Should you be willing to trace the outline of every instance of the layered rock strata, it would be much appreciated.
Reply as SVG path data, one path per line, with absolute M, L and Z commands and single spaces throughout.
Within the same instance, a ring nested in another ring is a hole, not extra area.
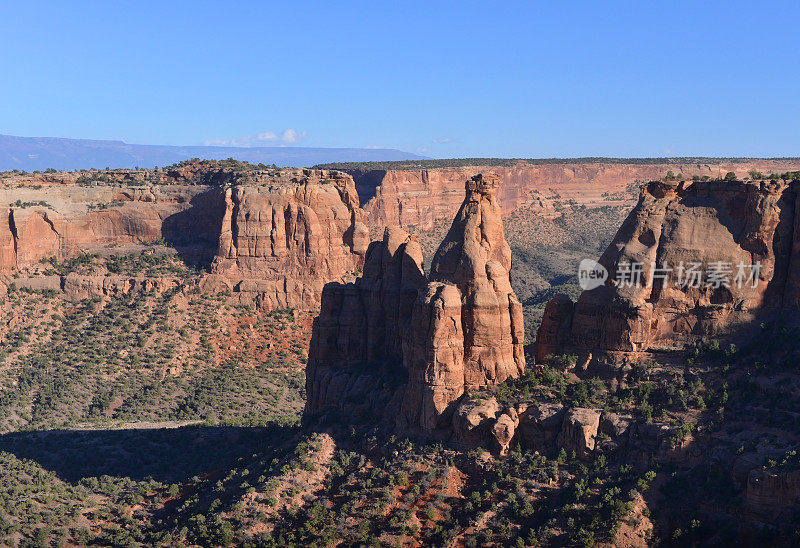
M 398 228 L 386 229 L 383 242 L 373 242 L 368 253 L 363 276 L 351 285 L 329 284 L 324 290 L 320 314 L 316 321 L 309 356 L 306 412 L 310 415 L 322 412 L 327 407 L 345 407 L 355 372 L 380 371 L 408 378 L 399 385 L 393 400 L 399 407 L 395 422 L 403 428 L 433 429 L 450 425 L 454 403 L 467 391 L 499 383 L 521 374 L 524 368 L 522 308 L 509 284 L 510 250 L 504 238 L 497 194 L 500 179 L 478 175 L 466 183 L 466 196 L 448 235 L 435 255 L 428 280 L 421 272 L 422 256 L 418 241 Z
M 547 218 L 557 217 L 563 207 L 569 204 L 591 208 L 610 206 L 633 207 L 636 202 L 635 185 L 663 178 L 670 171 L 690 179 L 695 176 L 719 179 L 731 170 L 742 177 L 753 171 L 769 174 L 800 169 L 798 159 L 746 159 L 731 161 L 687 158 L 661 161 L 606 161 L 589 159 L 585 161 L 519 161 L 504 165 L 482 165 L 421 169 L 412 167 L 393 169 L 346 169 L 354 177 L 370 226 L 398 225 L 409 230 L 413 227 L 428 229 L 433 227 L 437 220 L 451 218 L 460 207 L 462 182 L 478 173 L 495 175 L 505 181 L 498 194 L 503 215 L 507 215 L 521 206 L 528 206 Z
M 329 283 L 322 292 L 321 311 L 314 323 L 306 375 L 306 414 L 314 414 L 330 408 L 372 410 L 380 414 L 391 399 L 396 402 L 395 392 L 403 379 L 402 365 L 404 341 L 409 337 L 410 319 L 417 294 L 425 285 L 421 249 L 417 240 L 398 228 L 386 228 L 382 241 L 372 242 L 368 248 L 362 276 L 349 284 Z M 389 385 L 383 390 L 384 381 Z
M 548 302 L 536 339 L 536 362 L 546 361 L 549 354 L 571 353 L 578 356 L 578 364 L 588 366 L 605 362 L 617 365 L 639 360 L 645 353 L 682 348 L 705 339 L 720 338 L 753 324 L 763 316 L 773 317 L 777 311 L 792 317 L 800 309 L 800 206 L 798 181 L 768 180 L 751 182 L 733 181 L 690 182 L 675 184 L 653 182 L 643 187 L 639 201 L 599 261 L 610 273 L 604 285 L 583 293 L 575 304 L 563 295 Z
M 369 241 L 352 178 L 338 172 L 317 172 L 305 170 L 289 184 L 278 181 L 261 185 L 241 185 L 223 188 L 225 206 L 221 222 L 218 250 L 211 266 L 211 272 L 231 282 L 234 291 L 258 294 L 266 308 L 293 307 L 311 308 L 320 301 L 323 286 L 327 281 L 337 280 L 360 269 Z
M 349 277 L 361 268 L 369 239 L 352 178 L 340 172 L 313 170 L 260 170 L 241 172 L 199 163 L 164 171 L 46 174 L 6 180 L 0 190 L 0 213 L 5 221 L 0 224 L 0 275 L 33 268 L 43 259 L 53 258 L 60 261 L 86 253 L 129 253 L 162 239 L 176 249 L 184 261 L 210 270 L 200 286 L 210 291 L 227 291 L 269 309 L 285 307 L 317 308 L 325 282 Z M 109 292 L 119 281 L 92 282 L 83 286 Z M 59 284 L 66 292 L 75 284 Z M 86 293 L 82 288 L 74 296 Z

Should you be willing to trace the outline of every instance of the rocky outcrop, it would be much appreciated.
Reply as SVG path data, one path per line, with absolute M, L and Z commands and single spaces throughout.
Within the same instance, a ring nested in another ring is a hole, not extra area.
M 87 298 L 97 296 L 108 296 L 117 297 L 132 293 L 153 291 L 157 293 L 161 293 L 181 286 L 181 280 L 177 278 L 160 277 L 156 278 L 123 276 L 119 275 L 103 276 L 83 276 L 75 274 L 69 274 L 61 278 L 61 287 L 65 294 L 71 298 Z
M 317 308 L 325 282 L 345 279 L 361 268 L 369 239 L 352 178 L 340 172 L 313 170 L 263 170 L 239 171 L 213 163 L 197 162 L 163 170 L 121 171 L 45 174 L 1 180 L 0 204 L 9 204 L 0 214 L 0 275 L 33 267 L 47 257 L 60 261 L 86 253 L 137 250 L 137 245 L 166 240 L 187 263 L 211 269 L 211 276 L 200 284 L 210 290 L 229 291 L 243 301 L 254 302 L 267 309 L 291 307 L 310 309 Z M 89 284 L 96 289 L 118 283 L 114 280 Z
M 646 353 L 669 349 L 681 349 L 702 339 L 723 338 L 779 311 L 792 316 L 800 307 L 800 222 L 799 181 L 770 180 L 749 182 L 721 181 L 674 183 L 654 182 L 642 188 L 640 199 L 599 261 L 610 273 L 604 285 L 583 293 L 575 304 L 562 296 L 548 303 L 536 341 L 536 362 L 546 361 L 550 354 L 570 353 L 578 356 L 578 364 L 589 367 L 603 363 L 614 366 L 639 360 Z M 692 270 L 702 273 L 701 279 L 691 274 Z
M 519 408 L 520 426 L 518 431 L 522 441 L 525 446 L 534 450 L 543 451 L 554 444 L 564 418 L 565 409 L 563 405 L 555 403 L 540 403 L 536 404 L 525 404 Z
M 67 299 L 81 299 L 106 296 L 115 297 L 141 292 L 151 292 L 160 293 L 177 288 L 191 288 L 196 286 L 176 277 L 155 277 L 118 275 L 114 274 L 106 275 L 83 275 L 75 273 L 70 273 L 66 275 L 45 275 L 25 277 L 13 277 L 6 275 L 0 275 L 0 294 L 5 294 L 12 288 L 34 291 L 41 291 L 62 293 Z
M 601 411 L 593 409 L 579 408 L 573 408 L 568 411 L 564 417 L 561 430 L 557 439 L 557 445 L 567 451 L 574 451 L 577 457 L 585 460 L 589 458 L 595 448 L 597 434 L 600 423 Z
M 224 188 L 224 209 L 221 225 L 218 250 L 210 271 L 231 281 L 234 291 L 259 295 L 266 308 L 291 307 L 313 307 L 320 300 L 324 284 L 360 269 L 368 244 L 368 235 L 352 179 L 342 173 L 304 170 L 289 181 L 276 180 L 264 185 L 241 185 Z
M 497 416 L 501 409 L 497 401 L 492 398 L 465 401 L 453 416 L 452 424 L 455 436 L 463 443 L 474 446 L 479 445 L 489 437 L 490 428 L 496 423 Z
M 321 311 L 314 323 L 306 376 L 306 414 L 316 414 L 328 408 L 351 408 L 354 394 L 352 387 L 355 379 L 361 377 L 361 384 L 368 384 L 367 378 L 373 377 L 376 383 L 388 382 L 396 385 L 403 376 L 403 342 L 408 336 L 409 326 L 408 319 L 418 292 L 424 286 L 425 280 L 422 265 L 422 254 L 418 241 L 400 229 L 387 228 L 382 241 L 372 243 L 367 251 L 363 275 L 350 284 L 329 283 L 322 293 Z M 394 393 L 383 396 L 377 407 L 383 407 L 394 397 Z
M 451 425 L 453 405 L 465 392 L 499 383 L 521 374 L 524 368 L 522 309 L 509 284 L 510 250 L 504 238 L 497 195 L 499 179 L 492 177 L 475 176 L 466 183 L 466 197 L 447 237 L 434 257 L 429 280 L 422 273 L 422 255 L 418 241 L 398 228 L 387 229 L 382 242 L 374 242 L 368 251 L 363 276 L 351 284 L 328 284 L 323 292 L 321 310 L 314 327 L 307 376 L 307 415 L 319 414 L 327 407 L 342 407 L 349 394 L 332 388 L 332 380 L 342 375 L 350 378 L 362 371 L 408 377 L 398 390 L 399 410 L 395 420 L 401 428 L 421 428 L 430 430 Z M 346 387 L 350 381 L 337 381 L 336 387 Z
M 769 174 L 798 170 L 798 160 L 767 160 L 715 161 L 707 159 L 676 159 L 660 162 L 588 161 L 519 161 L 505 165 L 481 165 L 424 169 L 409 168 L 384 170 L 370 169 L 346 169 L 354 177 L 370 226 L 397 225 L 408 229 L 412 227 L 431 228 L 437 220 L 451 218 L 460 207 L 462 182 L 479 173 L 496 175 L 505 182 L 498 195 L 503 214 L 507 215 L 519 207 L 529 206 L 545 217 L 557 217 L 562 206 L 569 203 L 590 208 L 608 206 L 635 206 L 636 195 L 631 193 L 631 186 L 647 181 L 662 179 L 669 171 L 690 178 L 695 175 L 719 179 L 730 170 L 742 176 L 753 170 Z
M 402 418 L 409 424 L 431 429 L 448 420 L 448 407 L 465 392 L 500 383 L 509 378 L 520 376 L 524 369 L 524 327 L 522 307 L 511 288 L 508 275 L 511 264 L 511 251 L 504 237 L 497 191 L 500 185 L 499 178 L 478 175 L 469 180 L 466 185 L 467 195 L 448 233 L 434 257 L 426 291 L 420 294 L 411 317 L 411 336 L 405 349 L 404 360 L 409 379 L 403 403 Z
M 746 486 L 745 499 L 748 505 L 754 510 L 769 513 L 784 510 L 800 508 L 800 470 L 787 470 L 779 471 L 755 468 L 749 472 Z
M 44 258 L 53 257 L 60 260 L 106 245 L 156 241 L 161 235 L 160 228 L 164 218 L 178 210 L 175 204 L 145 204 L 140 207 L 126 207 L 122 204 L 117 207 L 103 211 L 88 211 L 89 204 L 101 203 L 106 198 L 111 201 L 110 192 L 90 192 L 86 189 L 76 189 L 69 197 L 61 197 L 58 192 L 36 193 L 0 190 L 0 203 L 10 204 L 7 208 L 0 210 L 4 222 L 0 224 L 0 271 L 8 273 L 15 269 L 32 265 Z M 37 201 L 23 201 L 35 197 Z M 71 199 L 80 201 L 76 205 Z M 47 202 L 40 199 L 44 196 Z
M 499 417 L 491 429 L 491 433 L 498 451 L 500 455 L 507 455 L 519 424 L 519 418 L 517 413 L 513 408 L 508 410 Z
M 676 430 L 667 424 L 647 423 L 640 437 L 632 416 L 594 409 L 574 407 L 570 408 L 556 402 L 523 402 L 504 407 L 490 394 L 479 392 L 471 397 L 460 400 L 454 412 L 453 423 L 454 439 L 467 446 L 489 448 L 501 456 L 506 455 L 512 447 L 518 446 L 526 450 L 554 456 L 561 450 L 582 460 L 591 460 L 595 455 L 618 456 L 625 450 L 629 450 L 628 442 L 632 437 L 636 437 L 643 460 L 654 458 L 664 461 L 676 461 L 672 452 L 662 450 L 666 444 L 672 449 L 670 441 Z M 644 438 L 652 438 L 651 443 L 641 443 Z

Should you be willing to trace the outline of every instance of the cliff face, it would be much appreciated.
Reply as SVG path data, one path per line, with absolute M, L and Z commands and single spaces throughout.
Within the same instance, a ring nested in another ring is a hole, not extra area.
M 478 175 L 466 183 L 467 195 L 448 235 L 435 256 L 429 281 L 424 279 L 419 243 L 399 228 L 386 229 L 383 241 L 371 244 L 363 276 L 350 285 L 330 284 L 323 291 L 322 305 L 312 338 L 307 377 L 307 414 L 320 413 L 329 407 L 352 408 L 351 402 L 363 394 L 371 373 L 408 378 L 383 398 L 400 427 L 432 429 L 449 425 L 454 404 L 465 391 L 499 383 L 524 371 L 522 309 L 509 284 L 510 251 L 504 238 L 497 195 L 500 179 Z
M 265 170 L 246 173 L 191 164 L 166 171 L 120 172 L 77 174 L 44 174 L 7 180 L 0 190 L 0 203 L 9 205 L 0 211 L 0 274 L 33 267 L 43 259 L 52 257 L 60 261 L 86 253 L 124 252 L 127 246 L 152 243 L 164 238 L 188 263 L 208 268 L 211 273 L 201 283 L 207 289 L 228 290 L 268 308 L 288 307 L 317 308 L 324 282 L 341 279 L 360 268 L 368 240 L 352 178 L 341 173 L 315 170 Z
M 362 276 L 348 284 L 331 283 L 325 286 L 322 296 L 320 313 L 314 323 L 306 376 L 306 413 L 317 413 L 327 408 L 347 407 L 351 410 L 382 412 L 386 406 L 397 403 L 397 384 L 402 378 L 403 344 L 409 337 L 409 321 L 418 291 L 426 285 L 422 267 L 422 254 L 418 241 L 400 229 L 390 227 L 385 230 L 383 240 L 372 242 L 367 252 Z
M 800 283 L 800 203 L 798 193 L 800 182 L 777 181 L 733 182 L 716 181 L 674 184 L 655 182 L 643 187 L 639 201 L 599 261 L 609 272 L 608 280 L 600 287 L 583 293 L 575 304 L 562 296 L 548 303 L 536 342 L 537 361 L 544 361 L 548 354 L 570 352 L 579 355 L 584 363 L 601 360 L 620 363 L 637 359 L 643 352 L 680 348 L 703 339 L 722 337 L 778 311 L 798 312 Z
M 767 172 L 798 168 L 794 162 L 762 161 L 714 165 L 690 164 L 610 164 L 588 163 L 535 165 L 522 162 L 510 167 L 473 167 L 410 171 L 381 171 L 355 172 L 357 181 L 336 171 L 255 168 L 222 162 L 187 162 L 167 169 L 95 171 L 0 175 L 0 275 L 33 267 L 45 258 L 54 257 L 60 261 L 86 253 L 124 252 L 126 246 L 166 240 L 187 263 L 209 270 L 201 286 L 207 290 L 230 291 L 243 300 L 269 308 L 284 307 L 317 308 L 325 281 L 346 279 L 361 266 L 368 241 L 367 231 L 382 232 L 385 225 L 423 228 L 456 215 L 462 203 L 462 182 L 479 172 L 499 174 L 505 181 L 495 198 L 500 211 L 506 213 L 527 204 L 544 216 L 557 216 L 560 204 L 573 203 L 595 207 L 624 204 L 632 206 L 631 185 L 637 180 L 658 178 L 668 170 L 685 174 L 715 175 L 730 169 L 742 174 L 751 169 Z M 363 210 L 358 208 L 358 195 L 366 202 Z
M 218 250 L 211 267 L 212 273 L 228 280 L 236 291 L 260 294 L 269 308 L 291 306 L 312 308 L 319 302 L 323 286 L 327 281 L 336 280 L 359 269 L 367 248 L 368 238 L 352 179 L 339 172 L 316 172 L 307 169 L 301 176 L 294 177 L 290 184 L 274 182 L 265 186 L 243 185 L 223 189 L 225 206 L 221 224 Z
M 503 214 L 507 214 L 524 205 L 530 205 L 547 217 L 556 217 L 561 204 L 572 203 L 589 207 L 616 206 L 620 205 L 633 207 L 636 201 L 636 194 L 631 192 L 631 184 L 661 179 L 670 171 L 690 178 L 694 175 L 720 178 L 731 170 L 743 177 L 751 170 L 767 173 L 799 169 L 797 161 L 769 160 L 753 160 L 744 162 L 700 163 L 570 163 L 532 164 L 522 161 L 512 166 L 477 166 L 415 170 L 345 170 L 354 176 L 370 226 L 398 225 L 405 228 L 416 226 L 429 230 L 437 219 L 451 218 L 460 207 L 462 182 L 478 173 L 498 175 L 504 182 L 497 195 Z
M 5 222 L 0 223 L 0 272 L 7 273 L 16 268 L 29 266 L 45 258 L 54 257 L 60 260 L 107 246 L 152 242 L 162 237 L 162 227 L 170 218 L 189 207 L 192 201 L 202 191 L 201 187 L 176 186 L 172 187 L 131 189 L 120 187 L 93 188 L 58 186 L 44 190 L 29 188 L 0 188 L 0 204 L 7 205 L 0 213 Z

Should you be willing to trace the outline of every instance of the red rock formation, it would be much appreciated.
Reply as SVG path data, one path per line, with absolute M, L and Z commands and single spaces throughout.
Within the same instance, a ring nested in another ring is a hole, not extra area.
M 191 202 L 208 189 L 203 187 L 173 186 L 133 189 L 121 187 L 93 187 L 56 185 L 40 189 L 27 186 L 0 189 L 0 204 L 8 204 L 8 208 L 0 211 L 0 216 L 8 221 L 0 223 L 0 272 L 7 273 L 16 268 L 24 268 L 50 256 L 60 260 L 96 250 L 101 247 L 153 242 L 165 235 L 165 226 L 176 216 L 191 207 Z M 205 230 L 187 226 L 183 228 L 196 239 L 204 235 Z M 215 215 L 212 209 L 204 220 Z
M 521 206 L 529 204 L 541 211 L 543 215 L 554 217 L 558 215 L 557 202 L 564 204 L 570 202 L 592 208 L 611 205 L 635 206 L 635 196 L 630 193 L 630 186 L 634 183 L 661 179 L 670 171 L 690 178 L 694 175 L 720 178 L 730 170 L 744 177 L 751 169 L 769 174 L 800 169 L 798 160 L 752 160 L 712 163 L 702 158 L 693 163 L 689 159 L 647 163 L 599 162 L 586 161 L 539 163 L 533 164 L 522 160 L 510 166 L 479 165 L 454 168 L 379 170 L 345 170 L 354 176 L 370 226 L 379 227 L 391 224 L 410 229 L 413 225 L 429 230 L 437 220 L 451 218 L 459 208 L 462 199 L 461 188 L 463 181 L 479 173 L 498 175 L 504 182 L 498 194 L 503 214 L 508 214 Z
M 519 416 L 515 409 L 511 408 L 499 417 L 491 429 L 491 434 L 496 443 L 496 448 L 501 455 L 507 455 L 509 451 L 511 444 L 515 437 L 516 431 L 519 425 Z
M 261 170 L 238 172 L 212 164 L 190 164 L 165 171 L 122 171 L 46 174 L 7 180 L 0 190 L 0 204 L 9 204 L 8 209 L 0 211 L 0 274 L 34 265 L 45 258 L 54 257 L 59 261 L 108 246 L 124 250 L 128 244 L 152 243 L 164 237 L 189 263 L 211 266 L 214 283 L 204 279 L 203 288 L 232 291 L 246 302 L 254 301 L 268 309 L 286 307 L 317 308 L 325 282 L 343 279 L 361 268 L 368 239 L 353 180 L 340 172 L 312 170 Z
M 304 170 L 301 175 L 292 178 L 289 184 L 275 180 L 268 186 L 242 185 L 227 187 L 224 191 L 225 207 L 217 255 L 212 265 L 212 272 L 230 280 L 236 290 L 265 294 L 267 308 L 286 307 L 307 307 L 319 302 L 324 284 L 359 269 L 367 248 L 368 238 L 352 179 L 342 173 Z
M 561 430 L 556 441 L 557 445 L 568 451 L 574 451 L 579 458 L 588 460 L 595 448 L 597 434 L 600 423 L 601 410 L 582 408 L 574 408 L 567 411 L 564 417 Z
M 403 340 L 408 337 L 408 319 L 418 292 L 425 282 L 422 266 L 422 252 L 417 240 L 398 228 L 387 228 L 382 241 L 372 242 L 367 251 L 363 275 L 351 284 L 329 283 L 322 294 L 321 311 L 314 324 L 306 376 L 306 414 L 318 413 L 327 408 L 353 407 L 354 402 L 368 403 L 372 406 L 383 407 L 394 395 L 394 386 L 388 395 L 374 389 L 382 385 L 380 376 L 391 382 L 402 376 Z M 379 396 L 379 402 L 370 400 Z
M 497 196 L 498 178 L 477 176 L 466 182 L 467 195 L 448 235 L 434 258 L 428 283 L 422 274 L 420 244 L 400 229 L 387 229 L 382 242 L 374 242 L 369 250 L 363 276 L 350 285 L 329 284 L 323 293 L 321 311 L 314 328 L 307 372 L 307 414 L 315 414 L 328 407 L 340 407 L 353 398 L 349 388 L 363 371 L 408 374 L 408 382 L 394 395 L 402 394 L 397 424 L 402 427 L 432 429 L 449 425 L 452 418 L 452 405 L 467 391 L 499 383 L 510 377 L 517 377 L 524 369 L 522 309 L 509 284 L 510 250 L 504 238 Z
M 545 214 L 555 214 L 555 202 L 573 200 L 588 207 L 629 203 L 627 188 L 636 180 L 660 177 L 669 168 L 676 173 L 716 175 L 730 169 L 742 174 L 753 168 L 765 172 L 798 168 L 796 161 L 763 161 L 723 164 L 684 164 L 558 163 L 534 165 L 524 162 L 508 167 L 475 167 L 382 172 L 374 171 L 365 179 L 359 176 L 360 190 L 375 194 L 360 211 L 353 180 L 339 173 L 316 170 L 243 169 L 238 165 L 221 162 L 189 162 L 164 170 L 114 170 L 25 175 L 0 174 L 0 274 L 28 267 L 51 255 L 60 260 L 108 246 L 114 247 L 153 242 L 162 237 L 179 249 L 183 258 L 194 265 L 213 266 L 214 282 L 203 286 L 233 292 L 246 302 L 254 301 L 267 308 L 286 307 L 317 308 L 325 281 L 345 279 L 360 267 L 367 241 L 365 226 L 382 231 L 384 224 L 430 226 L 436 219 L 451 218 L 461 205 L 463 180 L 481 171 L 499 173 L 506 181 L 497 194 L 501 209 L 507 212 L 522 204 L 533 203 Z
M 458 401 L 452 420 L 454 439 L 467 446 L 490 448 L 501 455 L 506 455 L 511 447 L 518 445 L 530 451 L 553 454 L 561 449 L 583 460 L 591 460 L 593 456 L 600 454 L 608 456 L 614 455 L 627 448 L 629 438 L 639 432 L 631 416 L 593 409 L 576 407 L 568 408 L 559 403 L 546 403 L 524 402 L 503 408 L 493 396 L 485 392 Z M 650 424 L 653 444 L 646 450 L 652 455 L 657 453 L 661 447 L 673 448 L 670 439 L 678 428 L 664 424 Z
M 510 286 L 511 251 L 505 240 L 497 194 L 501 182 L 498 177 L 477 175 L 465 183 L 467 194 L 449 232 L 433 259 L 428 287 L 418 300 L 411 318 L 411 335 L 403 357 L 410 377 L 403 403 L 403 419 L 410 424 L 432 429 L 449 420 L 447 408 L 466 391 L 500 383 L 510 377 L 518 377 L 524 370 L 524 325 L 521 306 Z
M 537 361 L 544 361 L 548 354 L 570 352 L 580 356 L 579 364 L 607 360 L 616 364 L 639 359 L 644 352 L 681 348 L 698 340 L 723 336 L 775 310 L 798 311 L 800 279 L 796 266 L 800 260 L 800 182 L 775 181 L 719 181 L 673 184 L 655 182 L 643 187 L 640 200 L 599 261 L 610 273 L 604 286 L 583 293 L 574 306 L 562 297 L 548 303 L 536 342 Z M 691 263 L 697 263 L 705 275 L 698 285 L 687 273 Z M 642 266 L 641 284 L 617 283 L 622 280 L 633 281 L 631 264 Z M 715 270 L 728 277 L 727 286 L 708 277 L 708 273 Z M 756 264 L 760 265 L 755 282 L 750 277 Z M 736 280 L 741 269 L 743 276 L 740 285 Z
M 454 434 L 463 444 L 477 446 L 488 438 L 492 425 L 496 423 L 498 415 L 501 411 L 501 407 L 493 397 L 483 400 L 469 400 L 460 405 L 452 420 Z
M 745 500 L 748 506 L 752 509 L 767 515 L 784 512 L 788 510 L 795 509 L 800 505 L 800 470 L 790 470 L 778 471 L 755 468 L 749 471 L 746 485 Z

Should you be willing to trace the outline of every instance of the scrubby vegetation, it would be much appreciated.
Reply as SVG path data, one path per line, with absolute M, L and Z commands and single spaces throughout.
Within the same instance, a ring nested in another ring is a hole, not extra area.
M 18 177 L 42 175 L 67 174 L 67 180 L 72 180 L 68 174 L 75 174 L 74 180 L 76 185 L 88 187 L 112 185 L 127 185 L 134 186 L 173 184 L 177 183 L 186 184 L 214 185 L 241 180 L 245 182 L 251 173 L 268 171 L 273 174 L 280 173 L 281 169 L 277 165 L 255 164 L 230 158 L 221 160 L 212 160 L 193 158 L 172 164 L 150 169 L 137 167 L 130 169 L 97 168 L 78 170 L 71 172 L 62 172 L 52 169 L 29 172 L 14 170 L 0 172 L 0 179 L 8 179 Z M 41 189 L 41 184 L 32 185 L 22 184 L 21 187 Z M 184 177 L 184 173 L 191 176 Z
M 166 248 L 162 240 L 146 246 L 142 251 L 120 254 L 116 253 L 105 255 L 97 253 L 86 253 L 60 261 L 51 256 L 41 260 L 44 275 L 56 275 L 65 276 L 71 273 L 86 275 L 124 275 L 154 278 L 171 276 L 182 279 L 188 279 L 200 273 L 197 268 L 189 266 L 175 254 L 174 250 Z
M 109 272 L 151 276 L 174 276 L 173 282 L 160 289 L 138 290 L 116 297 L 93 297 L 67 301 L 55 290 L 17 289 L 14 283 L 0 305 L 7 322 L 2 329 L 3 343 L 0 349 L 0 427 L 5 430 L 61 428 L 143 421 L 207 421 L 233 424 L 296 423 L 303 403 L 303 369 L 309 333 L 310 315 L 300 315 L 290 310 L 261 314 L 250 306 L 235 305 L 224 295 L 202 294 L 190 281 L 193 273 L 172 255 L 157 253 L 106 257 L 86 255 L 60 263 L 47 261 L 44 274 L 93 273 L 97 267 Z
M 556 366 L 532 369 L 525 377 L 504 383 L 490 394 L 504 404 L 556 402 L 632 414 L 642 433 L 628 442 L 624 452 L 599 452 L 587 461 L 565 451 L 533 452 L 517 444 L 501 459 L 480 448 L 469 450 L 442 444 L 435 439 L 398 437 L 371 425 L 340 426 L 321 434 L 291 426 L 244 428 L 200 425 L 175 429 L 17 433 L 0 437 L 0 479 L 7 495 L 3 503 L 3 543 L 68 543 L 96 545 L 301 546 L 351 545 L 584 546 L 614 542 L 629 534 L 651 542 L 690 544 L 791 545 L 799 536 L 789 519 L 789 527 L 742 531 L 734 517 L 742 503 L 743 487 L 734 483 L 724 464 L 710 459 L 699 466 L 686 466 L 693 445 L 718 438 L 722 429 L 737 428 L 738 421 L 755 419 L 750 385 L 743 381 L 758 372 L 776 376 L 795 358 L 794 332 L 780 325 L 764 325 L 764 335 L 740 349 L 714 341 L 698 347 L 683 368 L 651 362 L 641 363 L 623 387 L 595 379 L 579 380 L 558 368 L 575 366 L 575 356 L 552 357 Z M 765 470 L 780 472 L 799 468 L 796 449 L 788 448 L 785 440 L 775 440 L 774 457 L 759 453 Z M 791 385 L 782 384 L 764 411 L 776 417 L 773 426 L 796 431 L 796 425 L 781 418 L 779 410 L 798 405 Z M 646 429 L 668 428 L 672 435 L 664 449 L 647 447 Z M 635 458 L 638 451 L 667 451 L 658 464 Z M 751 435 L 752 446 L 730 447 L 731 454 L 746 455 L 762 443 Z M 753 355 L 765 356 L 765 362 L 753 362 Z

